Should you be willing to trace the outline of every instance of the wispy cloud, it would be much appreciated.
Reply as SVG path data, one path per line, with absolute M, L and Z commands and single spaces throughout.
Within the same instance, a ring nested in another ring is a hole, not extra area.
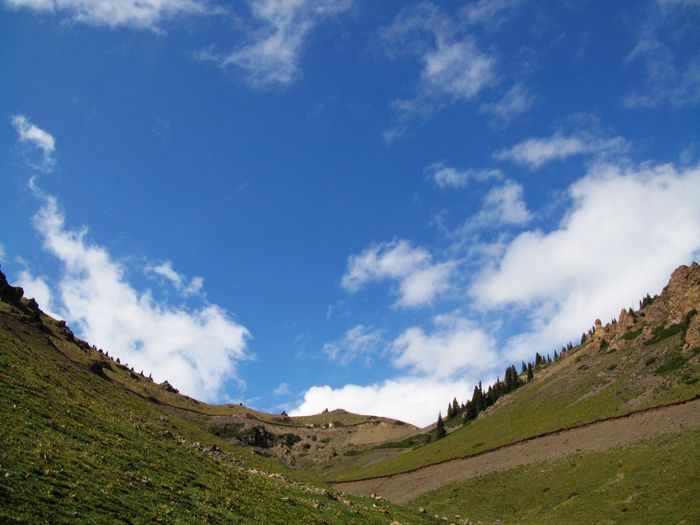
M 334 341 L 326 342 L 323 346 L 322 351 L 327 355 L 329 359 L 335 360 L 345 365 L 358 361 L 366 366 L 370 366 L 375 357 L 381 353 L 385 343 L 383 335 L 381 331 L 371 326 L 365 326 L 360 324 L 346 331 L 342 338 Z
M 461 234 L 480 228 L 496 228 L 502 226 L 524 225 L 532 219 L 532 214 L 529 210 L 523 198 L 523 187 L 515 181 L 509 180 L 502 185 L 494 187 L 487 193 L 483 206 L 480 211 L 467 221 L 460 230 Z
M 351 293 L 356 292 L 369 283 L 384 280 L 393 280 L 399 283 L 397 306 L 407 308 L 422 306 L 432 303 L 436 296 L 449 288 L 449 279 L 454 267 L 454 262 L 433 263 L 431 254 L 423 248 L 414 248 L 408 241 L 400 240 L 373 245 L 359 254 L 351 256 L 348 261 L 348 268 L 341 281 L 342 286 Z
M 498 100 L 494 102 L 482 104 L 479 109 L 480 112 L 491 116 L 491 125 L 497 128 L 507 126 L 514 120 L 530 110 L 535 102 L 535 98 L 523 84 L 515 84 Z
M 465 6 L 462 11 L 468 24 L 473 25 L 480 25 L 485 27 L 490 30 L 494 30 L 504 23 L 523 2 L 523 0 L 477 0 Z
M 563 160 L 575 155 L 594 155 L 601 156 L 618 155 L 625 152 L 629 146 L 628 142 L 623 138 L 618 136 L 612 137 L 605 136 L 599 132 L 586 129 L 582 129 L 569 134 L 558 132 L 548 137 L 537 137 L 527 139 L 509 148 L 494 153 L 493 157 L 498 160 L 506 160 L 527 166 L 531 169 L 537 169 L 552 161 Z
M 634 108 L 644 107 L 653 108 L 666 104 L 676 107 L 687 107 L 700 103 L 700 52 L 698 48 L 697 28 L 700 23 L 700 3 L 696 0 L 659 0 L 642 30 L 639 40 L 627 57 L 627 61 L 631 63 L 642 61 L 646 70 L 646 84 L 640 89 L 634 90 L 625 97 L 624 102 L 627 107 Z M 666 35 L 665 31 L 672 27 L 672 35 Z M 695 53 L 686 53 L 690 49 L 695 49 Z
M 111 28 L 124 27 L 131 27 L 141 29 L 158 30 L 158 26 L 166 19 L 182 15 L 207 13 L 208 7 L 207 2 L 196 0 L 4 0 L 5 5 L 13 9 L 28 9 L 38 12 L 55 14 L 69 19 L 75 22 L 95 26 L 106 26 Z
M 52 171 L 55 166 L 55 159 L 54 155 L 56 147 L 56 143 L 55 139 L 51 134 L 35 125 L 25 115 L 16 115 L 12 117 L 12 123 L 18 135 L 18 141 L 23 150 L 26 162 L 33 168 L 45 172 Z
M 382 37 L 388 56 L 394 58 L 407 53 L 418 57 L 422 65 L 415 95 L 411 98 L 394 100 L 391 104 L 395 113 L 395 121 L 384 134 L 386 140 L 391 141 L 405 133 L 410 122 L 416 119 L 426 118 L 445 105 L 472 100 L 484 89 L 496 83 L 496 57 L 479 49 L 473 37 L 464 31 L 462 25 L 431 3 L 423 2 L 416 5 L 404 8 L 387 28 L 382 31 Z
M 203 278 L 198 276 L 193 277 L 189 282 L 185 276 L 174 270 L 171 261 L 166 261 L 158 265 L 147 265 L 145 268 L 147 275 L 157 275 L 164 278 L 172 284 L 178 292 L 186 296 L 197 294 L 202 290 L 204 283 Z
M 325 20 L 348 10 L 352 4 L 352 0 L 296 0 L 292 1 L 276 0 L 249 0 L 248 4 L 252 14 L 258 25 L 253 31 L 247 43 L 228 52 L 220 53 L 209 50 L 198 53 L 198 58 L 213 61 L 223 68 L 231 66 L 237 67 L 245 73 L 250 83 L 255 86 L 288 85 L 300 76 L 299 60 L 305 43 L 312 30 Z
M 58 304 L 58 308 L 81 336 L 135 367 L 149 371 L 160 381 L 167 379 L 184 393 L 208 400 L 217 400 L 227 379 L 236 379 L 236 363 L 250 356 L 245 349 L 249 334 L 246 328 L 232 320 L 225 310 L 214 304 L 204 304 L 196 309 L 156 302 L 148 292 L 141 292 L 128 282 L 124 266 L 113 258 L 106 249 L 87 240 L 87 229 L 71 230 L 66 227 L 65 218 L 53 196 L 40 196 L 44 203 L 34 218 L 34 225 L 42 238 L 45 250 L 58 259 L 62 268 L 62 274 L 56 286 L 51 288 L 51 304 Z
M 282 396 L 287 395 L 291 392 L 289 385 L 286 383 L 282 382 L 273 390 L 273 394 L 278 396 Z
M 462 189 L 467 187 L 470 181 L 474 180 L 479 182 L 483 182 L 490 179 L 499 179 L 503 177 L 502 171 L 495 169 L 458 169 L 447 165 L 442 162 L 435 162 L 425 169 L 426 174 L 432 179 L 437 186 L 443 189 Z

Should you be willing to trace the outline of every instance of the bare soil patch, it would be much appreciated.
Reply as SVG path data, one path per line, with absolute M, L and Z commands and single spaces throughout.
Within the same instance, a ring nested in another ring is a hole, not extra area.
M 409 502 L 421 495 L 449 483 L 522 466 L 559 458 L 575 453 L 601 451 L 626 445 L 634 442 L 651 438 L 660 434 L 680 431 L 684 429 L 700 427 L 700 398 L 685 403 L 654 408 L 618 418 L 601 421 L 531 439 L 477 455 L 425 467 L 409 472 L 364 480 L 331 484 L 336 488 L 357 495 L 378 494 L 390 501 L 401 504 Z

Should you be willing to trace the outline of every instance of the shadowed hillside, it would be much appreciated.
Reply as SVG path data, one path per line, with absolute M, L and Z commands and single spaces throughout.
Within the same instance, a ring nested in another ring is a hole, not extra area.
M 158 385 L 73 336 L 65 325 L 44 315 L 33 301 L 23 299 L 21 289 L 10 287 L 0 273 L 0 429 L 0 521 L 4 523 L 146 523 L 392 523 L 431 523 L 435 520 L 384 502 L 352 498 L 313 482 L 309 478 L 212 433 L 199 423 L 181 417 L 165 404 L 205 414 L 254 413 L 241 407 L 206 405 L 180 395 L 168 384 Z M 262 420 L 273 416 L 254 414 Z

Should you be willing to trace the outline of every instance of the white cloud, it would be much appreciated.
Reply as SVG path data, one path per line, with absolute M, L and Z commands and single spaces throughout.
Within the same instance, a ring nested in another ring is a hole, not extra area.
M 571 156 L 587 154 L 606 155 L 621 153 L 627 149 L 628 145 L 626 141 L 620 137 L 605 138 L 591 131 L 581 131 L 567 136 L 558 132 L 549 137 L 540 137 L 527 139 L 509 148 L 494 153 L 494 158 L 498 160 L 507 160 L 519 164 L 527 165 L 531 169 L 537 169 L 550 162 L 557 160 L 563 160 Z
M 423 2 L 413 6 L 404 8 L 381 34 L 390 58 L 406 53 L 417 55 L 422 66 L 414 98 L 394 100 L 391 105 L 396 113 L 396 121 L 384 134 L 386 140 L 391 141 L 405 133 L 408 123 L 417 118 L 425 118 L 444 105 L 473 99 L 484 89 L 496 83 L 495 57 L 480 50 L 471 36 L 461 31 L 460 24 L 431 3 Z
M 217 400 L 226 379 L 235 378 L 237 362 L 248 357 L 245 348 L 249 334 L 246 328 L 231 320 L 225 311 L 216 305 L 204 304 L 198 310 L 156 303 L 148 293 L 140 293 L 126 280 L 124 267 L 112 258 L 105 248 L 87 242 L 85 229 L 78 231 L 66 229 L 64 217 L 54 197 L 48 196 L 34 219 L 35 226 L 43 238 L 44 248 L 61 262 L 63 271 L 53 301 L 60 300 L 61 309 L 72 326 L 84 339 L 103 348 L 136 368 L 151 371 L 158 381 L 168 380 L 184 393 L 206 400 Z
M 531 329 L 509 341 L 510 356 L 515 359 L 527 357 L 536 351 L 548 351 L 577 336 L 597 318 L 609 319 L 617 315 L 622 307 L 634 305 L 645 292 L 657 293 L 666 282 L 672 270 L 700 255 L 700 165 L 680 171 L 668 165 L 647 165 L 627 169 L 608 163 L 591 166 L 588 174 L 570 187 L 569 194 L 572 202 L 570 210 L 555 230 L 546 233 L 538 230 L 522 233 L 510 242 L 496 264 L 481 275 L 472 286 L 471 294 L 482 308 L 496 311 L 518 305 L 529 318 Z
M 530 110 L 536 98 L 530 93 L 526 87 L 521 84 L 516 84 L 507 91 L 500 100 L 490 103 L 485 103 L 480 106 L 479 111 L 485 114 L 491 115 L 492 119 L 491 123 L 493 126 L 500 127 L 506 126 L 516 118 Z
M 258 29 L 254 31 L 249 43 L 230 52 L 221 54 L 208 51 L 199 54 L 199 59 L 216 61 L 221 67 L 235 66 L 243 70 L 252 84 L 257 86 L 276 85 L 286 85 L 294 81 L 300 74 L 299 61 L 304 45 L 311 31 L 326 19 L 348 10 L 352 4 L 352 0 L 254 0 L 248 2 L 254 19 L 259 23 Z
M 44 277 L 34 277 L 29 270 L 25 269 L 19 273 L 17 281 L 19 286 L 23 287 L 25 297 L 34 298 L 37 302 L 40 308 L 47 314 L 56 319 L 60 319 L 62 317 L 54 311 L 54 305 L 52 293 Z
M 22 115 L 16 115 L 12 117 L 13 125 L 18 135 L 18 140 L 21 145 L 25 147 L 25 159 L 30 166 L 35 169 L 46 172 L 50 171 L 54 168 L 55 162 L 54 154 L 56 147 L 56 143 L 54 137 L 49 133 L 30 122 L 26 116 Z
M 439 379 L 447 379 L 460 376 L 467 372 L 474 372 L 487 370 L 496 364 L 494 359 L 495 341 L 472 322 L 456 315 L 441 315 L 434 318 L 435 330 L 431 333 L 426 333 L 422 328 L 412 327 L 403 332 L 393 343 L 392 348 L 393 358 L 392 365 L 398 368 L 407 368 L 415 375 Z
M 288 384 L 283 382 L 282 382 L 273 390 L 273 394 L 279 396 L 281 396 L 286 395 L 290 393 L 290 388 Z
M 483 207 L 477 214 L 467 221 L 461 229 L 462 233 L 477 228 L 486 227 L 493 228 L 506 225 L 524 225 L 533 218 L 523 198 L 523 189 L 521 185 L 509 179 L 503 185 L 492 188 L 486 196 Z
M 519 5 L 522 4 L 522 0 L 477 0 L 466 5 L 463 9 L 463 13 L 468 23 L 472 25 L 481 25 L 490 30 L 494 30 L 498 28 Z
M 363 386 L 350 384 L 335 389 L 330 386 L 313 386 L 305 392 L 303 400 L 298 407 L 291 411 L 289 415 L 308 415 L 318 413 L 326 409 L 342 408 L 355 413 L 375 415 L 394 418 L 423 427 L 435 422 L 439 411 L 444 411 L 446 403 L 456 395 L 464 400 L 471 395 L 470 389 L 474 384 L 465 380 L 445 381 L 413 377 L 404 377 L 396 379 L 391 379 L 375 384 Z
M 4 261 L 6 254 L 4 247 L 1 243 L 0 245 L 0 263 Z
M 328 386 L 313 386 L 305 392 L 304 397 L 292 414 L 296 415 L 318 413 L 325 409 L 343 408 L 358 413 L 372 414 L 396 418 L 423 426 L 435 421 L 438 411 L 444 408 L 444 404 L 455 396 L 464 399 L 471 395 L 471 389 L 484 373 L 490 373 L 496 364 L 495 341 L 474 323 L 456 313 L 435 316 L 430 332 L 414 326 L 406 330 L 391 343 L 388 353 L 392 367 L 407 370 L 408 375 L 369 385 L 357 385 L 351 384 L 336 388 Z M 378 338 L 371 336 L 373 351 L 380 346 Z M 363 327 L 357 331 L 362 334 L 373 331 Z
M 435 162 L 426 168 L 425 171 L 434 181 L 437 186 L 443 189 L 450 188 L 466 188 L 470 180 L 476 180 L 482 182 L 493 178 L 497 179 L 503 176 L 502 172 L 497 169 L 468 169 L 460 170 L 440 162 Z
M 170 260 L 155 266 L 148 264 L 145 268 L 146 274 L 156 274 L 166 279 L 181 293 L 186 296 L 194 295 L 200 293 L 204 285 L 203 278 L 198 276 L 193 277 L 188 283 L 185 276 L 175 271 Z
M 700 103 L 700 54 L 697 50 L 697 27 L 700 22 L 700 3 L 696 0 L 659 0 L 655 9 L 651 10 L 649 18 L 643 28 L 638 42 L 627 58 L 628 62 L 642 61 L 646 70 L 647 78 L 644 86 L 628 94 L 624 100 L 625 106 L 633 108 L 653 108 L 663 104 L 669 104 L 675 107 L 687 107 Z M 663 33 L 668 28 L 673 28 L 669 37 Z M 684 32 L 683 25 L 688 28 Z M 690 49 L 696 51 L 689 54 Z
M 343 366 L 357 360 L 368 366 L 372 363 L 374 357 L 381 352 L 384 344 L 384 340 L 381 331 L 369 326 L 369 327 L 359 324 L 348 330 L 341 339 L 325 343 L 322 350 L 330 359 L 339 361 Z
M 205 2 L 197 0 L 4 0 L 5 5 L 14 9 L 23 8 L 46 13 L 53 13 L 65 16 L 76 22 L 96 26 L 107 26 L 111 28 L 126 26 L 135 28 L 156 30 L 163 20 L 180 15 L 205 13 L 207 9 Z
M 414 248 L 407 240 L 399 240 L 371 246 L 358 255 L 351 256 L 348 261 L 348 268 L 341 281 L 342 286 L 351 293 L 356 292 L 369 283 L 386 279 L 399 281 L 399 298 L 396 304 L 401 307 L 415 307 L 430 304 L 436 296 L 449 288 L 449 279 L 454 267 L 454 262 L 432 263 L 432 255 L 424 248 Z

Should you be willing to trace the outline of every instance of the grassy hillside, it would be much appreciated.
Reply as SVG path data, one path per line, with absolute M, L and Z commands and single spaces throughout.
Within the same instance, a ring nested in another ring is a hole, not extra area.
M 424 495 L 412 503 L 413 507 L 425 506 L 429 512 L 452 517 L 456 515 L 474 522 L 514 524 L 555 525 L 591 523 L 610 524 L 667 523 L 682 524 L 700 523 L 700 513 L 698 468 L 700 460 L 700 428 L 634 444 L 624 448 L 589 454 L 575 454 L 560 460 L 499 472 L 467 481 L 448 485 Z
M 697 293 L 700 289 L 696 276 L 700 269 L 693 265 L 692 295 L 685 294 L 679 299 L 668 291 L 636 313 L 628 330 L 616 323 L 598 329 L 595 335 L 554 363 L 537 370 L 533 381 L 504 397 L 473 421 L 440 440 L 423 445 L 394 449 L 392 454 L 370 451 L 331 466 L 324 471 L 324 476 L 334 481 L 343 481 L 398 473 L 454 458 L 467 456 L 540 434 L 650 407 L 691 398 L 700 394 L 700 347 L 688 345 L 688 340 L 697 341 L 694 330 L 700 318 L 692 306 L 700 307 Z M 677 308 L 682 303 L 684 309 Z
M 100 523 L 109 522 L 142 523 L 391 523 L 434 523 L 431 518 L 382 502 L 352 498 L 317 485 L 301 474 L 207 432 L 202 426 L 164 410 L 161 403 L 201 405 L 163 389 L 70 336 L 65 327 L 27 306 L 25 299 L 13 306 L 0 301 L 0 429 L 0 523 Z

